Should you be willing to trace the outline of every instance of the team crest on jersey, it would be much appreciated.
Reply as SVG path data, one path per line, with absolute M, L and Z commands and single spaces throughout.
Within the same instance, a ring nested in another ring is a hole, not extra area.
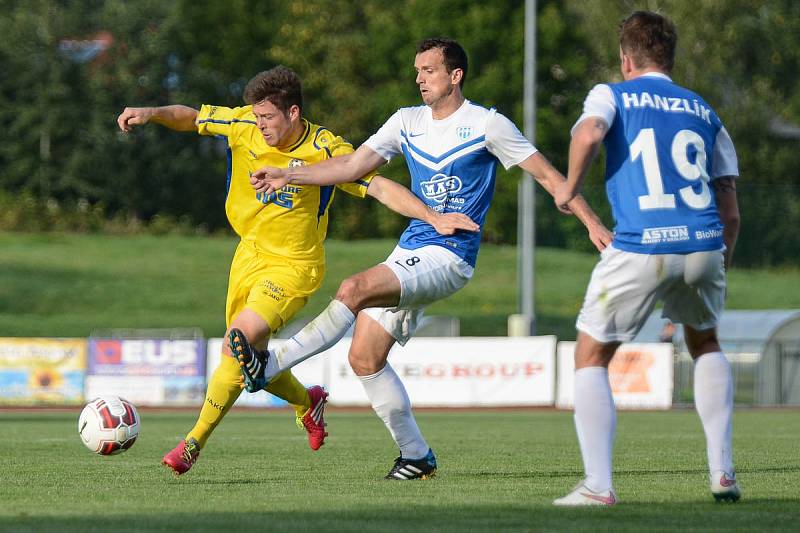
M 296 167 L 300 167 L 305 165 L 305 161 L 298 159 L 293 159 L 289 162 L 288 167 L 291 168 Z
M 467 140 L 472 136 L 473 132 L 473 128 L 470 126 L 457 127 L 456 132 L 457 136 L 462 140 Z
M 444 203 L 451 195 L 460 191 L 462 187 L 462 182 L 460 178 L 456 176 L 449 176 L 442 174 L 436 174 L 428 181 L 423 181 L 420 183 L 421 191 L 425 197 L 438 203 Z

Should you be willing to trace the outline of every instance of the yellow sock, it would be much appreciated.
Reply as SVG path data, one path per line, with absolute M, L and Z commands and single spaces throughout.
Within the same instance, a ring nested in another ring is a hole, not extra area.
M 196 439 L 202 448 L 211 434 L 241 393 L 240 382 L 240 366 L 233 358 L 223 354 L 221 358 L 221 363 L 212 376 L 209 382 L 205 399 L 195 426 L 186 436 L 186 441 L 190 438 Z
M 311 401 L 305 386 L 298 381 L 291 371 L 287 370 L 276 376 L 268 385 L 265 390 L 274 395 L 287 401 L 294 408 L 297 417 L 302 417 L 311 406 Z

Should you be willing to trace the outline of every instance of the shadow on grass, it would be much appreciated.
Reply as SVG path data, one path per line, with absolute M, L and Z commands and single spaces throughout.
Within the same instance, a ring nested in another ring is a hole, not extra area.
M 179 511 L 180 502 L 175 502 L 176 512 L 116 514 L 111 509 L 107 515 L 77 516 L 13 516 L 0 518 L 0 529 L 20 532 L 57 530 L 61 533 L 76 531 L 88 532 L 169 531 L 269 531 L 284 532 L 315 531 L 336 532 L 340 531 L 383 532 L 406 531 L 522 531 L 549 530 L 590 531 L 606 530 L 625 531 L 657 530 L 662 531 L 725 531 L 738 530 L 746 531 L 789 530 L 795 525 L 800 513 L 787 499 L 779 500 L 745 500 L 735 505 L 719 505 L 712 502 L 648 503 L 622 503 L 613 508 L 555 508 L 548 502 L 512 502 L 500 505 L 440 507 L 431 502 L 409 503 L 405 501 L 392 507 L 371 507 L 359 510 L 318 511 L 310 501 L 308 510 L 303 512 L 274 510 L 240 513 L 229 509 L 213 511 L 191 512 Z M 263 496 L 265 510 L 270 507 L 269 492 Z M 237 502 L 231 502 L 230 507 L 235 508 Z

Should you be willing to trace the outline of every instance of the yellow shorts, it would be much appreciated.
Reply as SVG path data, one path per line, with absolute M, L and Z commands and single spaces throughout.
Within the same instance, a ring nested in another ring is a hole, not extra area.
M 273 333 L 285 325 L 306 303 L 309 297 L 320 287 L 325 271 L 324 265 L 311 266 L 292 264 L 273 256 L 269 256 L 260 251 L 250 242 L 240 241 L 231 264 L 226 305 L 226 326 L 229 327 L 233 319 L 245 308 L 253 310 L 264 319 Z

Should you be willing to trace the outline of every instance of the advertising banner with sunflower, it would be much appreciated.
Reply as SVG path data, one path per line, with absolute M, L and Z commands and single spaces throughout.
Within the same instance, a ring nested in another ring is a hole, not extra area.
M 82 404 L 84 399 L 83 391 L 87 362 L 87 339 L 6 338 L 0 338 L 0 404 L 11 405 Z

